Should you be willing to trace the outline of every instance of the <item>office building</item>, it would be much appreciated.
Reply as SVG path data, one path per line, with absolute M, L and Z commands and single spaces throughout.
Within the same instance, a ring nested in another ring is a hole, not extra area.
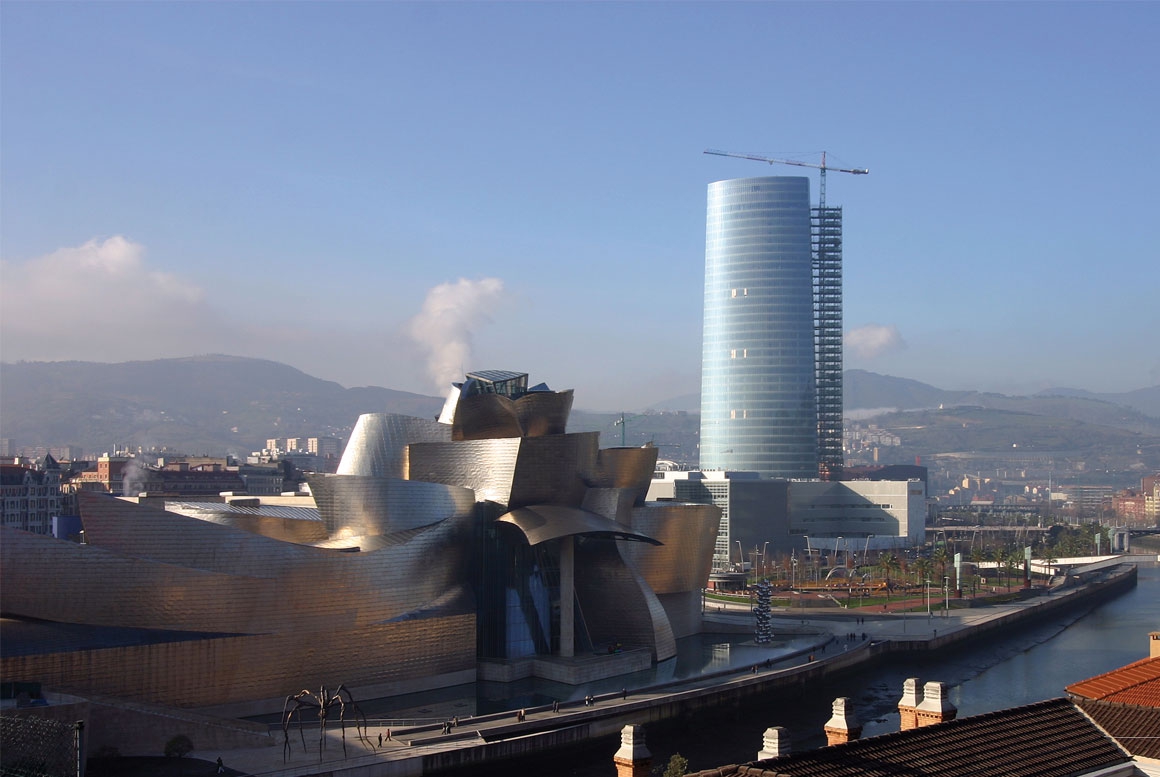
M 916 546 L 925 540 L 926 490 L 922 479 L 841 481 L 835 482 L 758 478 L 755 473 L 724 471 L 666 472 L 663 478 L 654 480 L 647 499 L 672 499 L 677 502 L 712 504 L 721 509 L 721 519 L 714 548 L 713 571 L 723 573 L 774 556 L 824 551 L 825 555 L 855 554 Z
M 817 478 L 819 451 L 816 370 L 812 213 L 808 177 L 761 177 L 717 181 L 708 186 L 703 343 L 700 469 L 750 471 L 766 478 Z

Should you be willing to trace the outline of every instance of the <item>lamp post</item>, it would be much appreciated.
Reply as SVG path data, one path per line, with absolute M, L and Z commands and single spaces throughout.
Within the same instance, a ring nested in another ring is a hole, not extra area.
M 762 559 L 762 577 L 764 578 L 768 575 L 767 566 L 767 550 L 769 542 L 765 541 L 763 545 L 761 557 Z
M 930 620 L 932 616 L 931 608 L 930 595 L 930 585 L 931 581 L 928 577 L 925 581 L 926 605 L 928 616 L 928 620 Z
M 944 576 L 944 590 L 945 602 L 944 617 L 949 617 L 949 576 Z

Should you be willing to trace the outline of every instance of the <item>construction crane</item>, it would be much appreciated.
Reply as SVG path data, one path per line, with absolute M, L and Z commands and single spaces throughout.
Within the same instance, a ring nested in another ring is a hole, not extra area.
M 829 210 L 826 206 L 826 173 L 831 170 L 856 175 L 868 175 L 869 169 L 827 166 L 826 151 L 821 151 L 821 164 L 750 154 L 707 149 L 706 154 L 817 169 L 819 170 L 819 204 L 811 221 L 814 244 L 812 264 L 815 321 L 815 367 L 819 440 L 819 476 L 827 480 L 839 477 L 843 464 L 842 330 L 841 313 L 842 302 L 841 217 L 840 209 Z
M 703 152 L 706 154 L 745 159 L 764 162 L 770 164 L 781 164 L 819 169 L 819 208 L 825 208 L 826 174 L 828 170 L 858 175 L 868 175 L 870 170 L 861 168 L 849 168 L 831 167 L 826 164 L 826 151 L 821 151 L 821 164 L 817 164 L 795 160 L 781 159 L 766 157 L 760 155 L 707 149 Z

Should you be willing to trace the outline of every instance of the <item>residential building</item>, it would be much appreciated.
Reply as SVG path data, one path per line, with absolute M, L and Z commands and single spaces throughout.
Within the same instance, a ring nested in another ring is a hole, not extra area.
M 61 515 L 63 508 L 60 467 L 51 455 L 47 455 L 34 467 L 12 464 L 0 464 L 0 525 L 40 534 L 52 534 L 52 518 Z

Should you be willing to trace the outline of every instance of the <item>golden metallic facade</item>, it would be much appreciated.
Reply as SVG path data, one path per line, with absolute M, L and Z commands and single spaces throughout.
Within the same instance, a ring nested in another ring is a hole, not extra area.
M 65 690 L 194 707 L 259 703 L 301 688 L 344 683 L 349 687 L 396 685 L 400 689 L 463 682 L 474 673 L 479 630 L 486 622 L 499 652 L 521 631 L 520 619 L 538 612 L 536 651 L 552 651 L 564 629 L 547 619 L 551 597 L 574 596 L 590 645 L 648 646 L 658 661 L 675 656 L 675 638 L 698 627 L 689 604 L 707 580 L 718 521 L 716 507 L 643 502 L 656 457 L 656 448 L 598 450 L 598 433 L 565 433 L 572 393 L 537 390 L 512 399 L 495 393 L 458 397 L 452 424 L 381 414 L 360 416 L 336 475 L 310 476 L 318 519 L 244 513 L 227 505 L 179 505 L 181 513 L 95 494 L 79 495 L 87 545 L 81 545 L 10 529 L 0 534 L 0 609 L 8 616 L 141 632 L 146 637 L 79 649 L 49 644 L 0 656 L 4 677 L 34 680 Z

